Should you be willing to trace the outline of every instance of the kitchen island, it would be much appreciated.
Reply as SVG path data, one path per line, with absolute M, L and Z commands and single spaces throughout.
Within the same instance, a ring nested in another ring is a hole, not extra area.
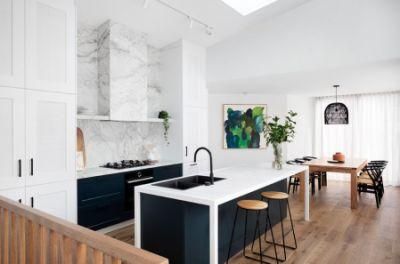
M 270 164 L 262 164 L 238 166 L 215 170 L 215 177 L 223 179 L 209 186 L 200 186 L 185 190 L 162 187 L 151 184 L 140 186 L 135 189 L 135 243 L 136 247 L 145 249 L 169 258 L 172 263 L 223 263 L 226 258 L 229 241 L 237 200 L 244 199 L 260 199 L 260 191 L 287 191 L 287 178 L 293 175 L 301 175 L 304 182 L 308 182 L 308 169 L 304 166 L 287 165 L 281 170 L 273 170 Z M 232 249 L 232 253 L 240 251 L 243 238 L 243 223 L 239 222 Z M 276 224 L 279 220 L 278 207 L 271 203 L 270 210 L 272 223 Z M 305 220 L 309 220 L 309 195 L 304 195 L 304 214 Z M 248 231 L 254 229 L 254 219 L 249 216 L 249 224 Z M 247 243 L 251 242 L 252 231 L 247 233 Z M 308 184 L 305 184 L 305 194 L 308 194 Z

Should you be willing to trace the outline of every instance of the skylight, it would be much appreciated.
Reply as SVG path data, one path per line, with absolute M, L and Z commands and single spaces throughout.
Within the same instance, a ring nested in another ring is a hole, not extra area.
M 245 16 L 262 8 L 266 6 L 271 4 L 278 0 L 222 0 L 225 4 L 229 6 L 242 15 Z

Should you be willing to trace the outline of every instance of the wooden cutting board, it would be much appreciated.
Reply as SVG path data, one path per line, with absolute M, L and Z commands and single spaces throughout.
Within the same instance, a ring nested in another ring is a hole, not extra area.
M 82 131 L 78 126 L 77 128 L 77 152 L 82 152 L 83 154 L 83 159 L 84 167 L 86 167 L 86 153 L 85 149 L 84 136 Z

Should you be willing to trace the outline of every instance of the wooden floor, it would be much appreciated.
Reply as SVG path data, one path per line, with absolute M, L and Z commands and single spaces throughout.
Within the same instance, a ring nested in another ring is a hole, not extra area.
M 386 187 L 380 210 L 376 208 L 374 196 L 370 194 L 361 194 L 359 201 L 359 208 L 355 210 L 350 210 L 350 183 L 329 181 L 328 186 L 317 192 L 311 199 L 311 222 L 303 222 L 303 206 L 298 200 L 298 194 L 292 194 L 290 199 L 292 211 L 295 222 L 295 227 L 298 244 L 297 250 L 289 250 L 286 263 L 330 263 L 339 264 L 347 263 L 356 264 L 377 263 L 400 264 L 400 188 Z M 108 233 L 113 237 L 129 243 L 133 243 L 133 226 Z M 258 263 L 242 257 L 240 253 L 230 259 L 230 263 L 237 264 Z M 275 236 L 280 235 L 280 227 L 278 224 L 274 229 Z M 288 234 L 287 239 L 289 243 L 294 242 Z M 289 228 L 289 222 L 285 220 L 285 227 Z M 272 254 L 272 247 L 266 253 Z M 277 252 L 282 256 L 282 249 Z M 251 255 L 249 247 L 246 252 Z

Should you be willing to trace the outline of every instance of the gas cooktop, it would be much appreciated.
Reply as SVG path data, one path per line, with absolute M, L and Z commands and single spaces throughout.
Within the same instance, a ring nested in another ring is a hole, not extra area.
M 118 169 L 124 169 L 137 167 L 151 165 L 156 163 L 156 161 L 148 160 L 123 160 L 119 162 L 109 162 L 101 167 L 107 168 Z

